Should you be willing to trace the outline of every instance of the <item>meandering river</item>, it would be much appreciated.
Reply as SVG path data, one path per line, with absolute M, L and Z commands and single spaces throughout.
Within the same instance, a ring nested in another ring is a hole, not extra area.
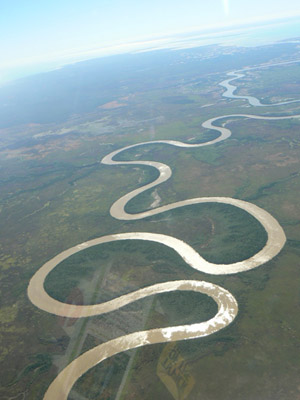
M 270 107 L 290 104 L 300 101 L 300 99 L 283 101 L 283 102 L 269 104 L 263 103 L 257 98 L 253 96 L 241 95 L 236 95 L 234 94 L 237 89 L 236 85 L 232 85 L 233 81 L 243 78 L 246 74 L 240 72 L 246 72 L 252 70 L 263 69 L 271 67 L 284 65 L 296 63 L 300 62 L 300 60 L 295 60 L 291 61 L 283 62 L 279 63 L 267 64 L 262 66 L 245 68 L 246 69 L 231 72 L 227 73 L 230 78 L 223 81 L 218 84 L 226 89 L 222 96 L 227 98 L 236 99 L 240 99 L 247 100 L 250 105 L 260 107 Z
M 210 335 L 229 325 L 234 319 L 238 312 L 238 305 L 233 295 L 225 289 L 209 282 L 190 280 L 173 281 L 152 285 L 100 304 L 90 305 L 72 305 L 63 303 L 51 297 L 44 289 L 44 283 L 48 274 L 64 260 L 76 253 L 93 246 L 114 241 L 133 240 L 144 240 L 161 243 L 175 250 L 191 268 L 210 274 L 233 274 L 249 270 L 260 266 L 275 257 L 284 246 L 286 239 L 284 232 L 277 220 L 265 210 L 249 202 L 227 197 L 200 197 L 177 202 L 131 215 L 125 211 L 126 204 L 132 199 L 143 192 L 157 186 L 170 179 L 173 170 L 167 165 L 159 162 L 149 161 L 116 161 L 115 157 L 124 151 L 132 148 L 154 144 L 162 144 L 185 148 L 189 148 L 209 146 L 227 139 L 232 135 L 230 129 L 216 125 L 218 121 L 236 118 L 245 118 L 261 120 L 280 120 L 296 118 L 300 118 L 300 115 L 275 117 L 243 114 L 233 114 L 211 118 L 202 124 L 203 128 L 218 131 L 219 135 L 216 139 L 199 144 L 189 144 L 172 140 L 160 140 L 135 144 L 115 151 L 102 158 L 102 164 L 113 165 L 145 165 L 155 168 L 159 171 L 159 177 L 152 182 L 136 189 L 117 200 L 110 209 L 111 216 L 121 220 L 136 220 L 159 214 L 166 211 L 189 205 L 203 203 L 217 203 L 228 204 L 242 209 L 256 218 L 266 230 L 268 237 L 267 243 L 260 251 L 249 258 L 232 264 L 216 264 L 208 262 L 190 246 L 183 241 L 171 236 L 146 232 L 135 232 L 116 234 L 104 236 L 79 244 L 62 252 L 44 264 L 33 276 L 28 287 L 28 295 L 33 304 L 44 311 L 61 316 L 77 318 L 92 316 L 110 312 L 140 299 L 160 293 L 176 291 L 191 291 L 203 293 L 211 297 L 218 304 L 218 310 L 215 316 L 207 321 L 193 324 L 154 329 L 132 333 L 109 341 L 93 348 L 72 361 L 56 378 L 49 387 L 43 400 L 65 400 L 77 380 L 87 371 L 102 361 L 121 352 L 150 344 L 192 339 Z M 229 75 L 234 77 L 219 83 L 227 89 L 226 97 L 246 99 L 253 106 L 266 106 L 254 97 L 246 96 L 237 96 L 233 94 L 235 87 L 229 83 L 243 75 L 234 72 Z M 291 103 L 290 101 L 277 104 L 279 105 Z

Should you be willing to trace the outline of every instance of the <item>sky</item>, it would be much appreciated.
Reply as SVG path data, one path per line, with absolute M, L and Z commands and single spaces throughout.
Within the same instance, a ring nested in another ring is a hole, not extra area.
M 300 0 L 147 0 L 4 0 L 0 0 L 0 82 L 16 75 L 30 73 L 84 59 L 106 54 L 112 54 L 140 48 L 164 41 L 164 37 L 186 32 L 201 31 L 209 28 L 218 29 L 223 26 L 231 26 L 259 22 L 300 15 Z

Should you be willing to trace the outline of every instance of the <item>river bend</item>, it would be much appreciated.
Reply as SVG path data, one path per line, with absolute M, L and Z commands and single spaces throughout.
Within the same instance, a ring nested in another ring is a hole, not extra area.
M 267 242 L 261 250 L 246 260 L 230 264 L 216 264 L 208 262 L 190 246 L 183 241 L 171 236 L 146 232 L 131 232 L 104 236 L 79 244 L 62 252 L 44 264 L 34 275 L 30 281 L 28 288 L 28 296 L 33 304 L 44 311 L 60 316 L 77 318 L 94 316 L 113 311 L 140 299 L 160 293 L 176 291 L 195 291 L 211 297 L 218 304 L 218 310 L 216 315 L 208 321 L 186 325 L 154 329 L 132 333 L 109 341 L 93 348 L 72 361 L 67 367 L 62 370 L 49 387 L 43 400 L 66 400 L 73 386 L 78 379 L 91 368 L 106 359 L 121 352 L 149 344 L 162 343 L 197 338 L 213 334 L 229 325 L 234 319 L 238 312 L 238 305 L 233 295 L 223 288 L 210 282 L 185 280 L 168 282 L 155 284 L 121 296 L 115 299 L 100 304 L 88 305 L 76 305 L 63 303 L 51 297 L 44 289 L 44 282 L 49 273 L 64 260 L 76 253 L 93 246 L 114 241 L 131 240 L 143 240 L 161 243 L 173 249 L 182 257 L 189 267 L 210 274 L 233 274 L 249 270 L 260 266 L 275 257 L 281 250 L 285 243 L 286 239 L 284 232 L 277 220 L 265 210 L 251 203 L 237 199 L 225 197 L 201 197 L 177 202 L 135 214 L 130 214 L 125 211 L 126 204 L 133 198 L 147 190 L 156 187 L 169 179 L 173 173 L 168 165 L 159 162 L 149 161 L 115 161 L 114 157 L 126 150 L 140 146 L 155 144 L 162 144 L 185 148 L 194 148 L 212 145 L 229 138 L 231 134 L 230 129 L 216 125 L 217 121 L 235 118 L 245 118 L 261 120 L 279 120 L 295 118 L 300 118 L 300 115 L 275 117 L 243 114 L 233 114 L 211 118 L 202 124 L 203 128 L 220 132 L 216 139 L 200 144 L 189 144 L 172 140 L 160 140 L 135 144 L 112 152 L 102 159 L 102 164 L 113 165 L 145 165 L 155 168 L 159 171 L 159 177 L 152 182 L 136 189 L 117 200 L 112 206 L 110 212 L 112 217 L 122 220 L 136 220 L 159 214 L 169 210 L 194 204 L 207 203 L 217 203 L 228 204 L 242 209 L 256 218 L 266 230 L 268 237 Z M 233 94 L 234 90 L 230 82 L 242 76 L 233 71 L 232 77 L 220 84 L 228 89 L 225 97 L 241 98 Z M 248 100 L 251 105 L 265 106 L 257 98 L 242 96 Z M 277 104 L 288 104 L 285 102 Z

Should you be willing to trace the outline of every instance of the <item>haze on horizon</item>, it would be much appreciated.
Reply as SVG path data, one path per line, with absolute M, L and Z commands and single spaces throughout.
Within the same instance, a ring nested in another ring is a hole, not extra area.
M 298 0 L 263 0 L 242 1 L 238 0 L 212 0 L 208 2 L 200 2 L 196 0 L 188 0 L 184 2 L 177 0 L 154 0 L 150 3 L 133 0 L 101 0 L 88 0 L 84 2 L 77 0 L 68 0 L 37 3 L 33 0 L 18 0 L 18 8 L 14 2 L 7 2 L 3 4 L 0 18 L 1 50 L 0 83 L 34 73 L 47 71 L 70 63 L 101 56 L 145 49 L 167 48 L 178 39 L 178 35 L 200 33 L 205 37 L 208 31 L 213 42 L 214 38 L 212 32 L 227 28 L 245 25 L 262 24 L 281 19 L 300 16 L 300 5 Z

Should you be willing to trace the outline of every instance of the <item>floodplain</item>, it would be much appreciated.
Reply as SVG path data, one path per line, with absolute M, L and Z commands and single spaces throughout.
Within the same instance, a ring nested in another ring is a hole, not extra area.
M 105 155 L 121 147 L 150 140 L 169 139 L 192 143 L 214 139 L 214 133 L 208 133 L 200 126 L 205 120 L 221 115 L 245 113 L 269 116 L 300 114 L 300 104 L 263 108 L 250 107 L 245 100 L 222 99 L 222 88 L 218 86 L 229 70 L 197 73 L 195 64 L 188 71 L 174 73 L 173 80 L 150 89 L 151 78 L 142 87 L 129 87 L 128 93 L 116 93 L 114 99 L 108 98 L 93 111 L 88 110 L 61 122 L 36 121 L 16 127 L 2 127 L 3 142 L 0 158 L 3 174 L 1 184 L 1 331 L 0 356 L 2 376 L 0 394 L 4 398 L 24 395 L 26 400 L 41 398 L 58 373 L 79 355 L 108 340 L 137 331 L 205 321 L 215 315 L 218 306 L 207 296 L 194 292 L 164 293 L 147 298 L 105 315 L 79 319 L 54 316 L 40 310 L 31 304 L 26 293 L 29 281 L 40 266 L 60 252 L 78 244 L 108 234 L 140 231 L 171 235 L 187 242 L 206 259 L 215 263 L 230 263 L 245 259 L 260 250 L 268 240 L 263 227 L 247 213 L 229 205 L 215 204 L 193 205 L 136 221 L 118 221 L 109 216 L 110 207 L 119 197 L 156 178 L 155 169 L 138 166 L 106 166 L 99 162 Z M 63 262 L 46 279 L 45 288 L 55 299 L 72 304 L 96 304 L 155 283 L 184 279 L 207 281 L 225 288 L 235 296 L 240 310 L 234 322 L 223 330 L 203 338 L 164 344 L 156 344 L 125 352 L 104 361 L 79 379 L 70 394 L 70 399 L 151 399 L 156 398 L 198 400 L 199 396 L 209 399 L 294 399 L 300 396 L 299 378 L 300 366 L 298 351 L 300 325 L 299 314 L 299 201 L 299 119 L 269 121 L 234 118 L 223 122 L 232 132 L 231 138 L 207 148 L 181 149 L 155 144 L 126 151 L 120 156 L 125 160 L 150 160 L 167 163 L 173 171 L 171 179 L 158 187 L 135 198 L 128 203 L 127 212 L 134 213 L 166 204 L 195 197 L 227 196 L 253 203 L 266 210 L 278 220 L 287 237 L 286 245 L 278 256 L 256 269 L 233 275 L 210 275 L 193 270 L 172 250 L 158 243 L 130 241 L 103 244 L 76 254 Z M 297 97 L 293 83 L 299 73 L 299 64 L 249 71 L 238 84 L 241 95 L 263 96 L 268 102 Z M 235 54 L 232 70 L 242 67 L 246 59 Z M 101 107 L 112 100 L 119 101 L 108 107 Z M 27 140 L 20 141 L 20 135 L 26 131 Z M 293 56 L 296 60 L 299 51 L 295 48 Z M 271 51 L 274 58 L 281 52 Z

